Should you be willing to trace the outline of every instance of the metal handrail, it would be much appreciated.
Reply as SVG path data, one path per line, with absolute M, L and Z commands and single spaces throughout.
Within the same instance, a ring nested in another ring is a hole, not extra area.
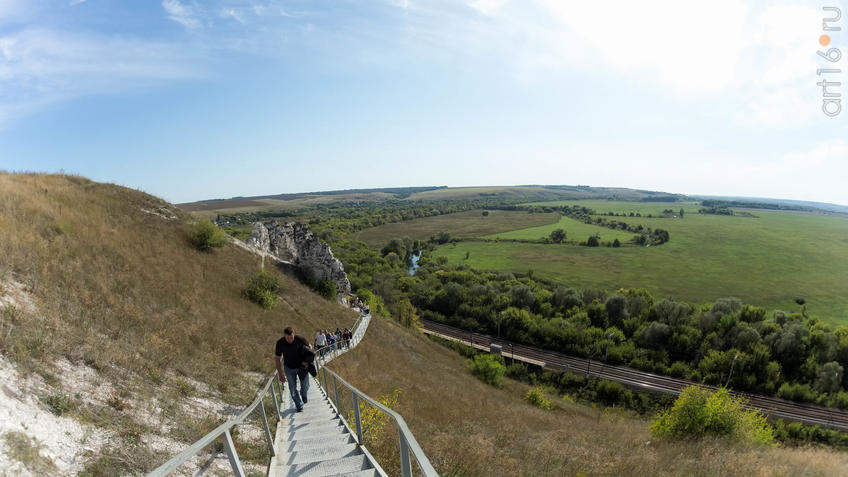
M 359 405 L 359 398 L 372 405 L 393 419 L 398 429 L 400 444 L 400 464 L 403 477 L 412 477 L 411 462 L 409 456 L 411 452 L 419 468 L 425 477 L 439 477 L 435 470 L 411 432 L 402 416 L 354 387 L 325 366 L 321 366 L 319 372 L 323 373 L 324 389 L 326 396 L 330 399 L 329 389 L 327 385 L 327 374 L 329 373 L 332 378 L 333 387 L 336 400 L 335 406 L 339 408 L 338 391 L 338 383 L 340 383 L 351 391 L 353 398 L 353 407 L 358 443 L 362 446 L 362 426 Z
M 272 373 L 262 388 L 258 391 L 258 395 L 251 405 L 235 418 L 222 424 L 199 440 L 148 474 L 148 477 L 159 477 L 166 476 L 173 472 L 183 463 L 220 437 L 223 439 L 226 453 L 235 474 L 241 477 L 245 475 L 230 434 L 231 428 L 242 423 L 258 406 L 261 411 L 261 415 L 263 420 L 266 439 L 272 456 L 274 455 L 273 442 L 271 437 L 264 405 L 260 406 L 268 392 L 272 391 L 275 408 L 279 418 L 279 406 L 276 395 L 278 388 L 276 381 L 276 373 Z
M 263 421 L 265 435 L 271 457 L 275 455 L 273 439 L 271 435 L 265 410 L 264 405 L 260 406 L 267 394 L 271 393 L 278 421 L 282 419 L 281 406 L 286 402 L 283 393 L 283 385 L 278 381 L 277 372 L 272 372 L 266 382 L 257 392 L 257 397 L 246 409 L 235 418 L 225 422 L 148 474 L 147 477 L 163 477 L 169 475 L 185 462 L 220 437 L 223 441 L 224 447 L 234 474 L 239 477 L 245 477 L 244 470 L 234 445 L 230 431 L 233 427 L 240 424 L 258 407 Z M 350 346 L 355 346 L 361 339 L 365 332 L 366 327 L 361 326 L 363 320 L 367 315 L 361 313 L 354 325 L 355 331 L 351 340 Z M 334 353 L 328 358 L 326 352 L 321 354 L 320 359 L 325 362 L 338 354 Z M 334 344 L 333 349 L 328 351 L 341 351 Z

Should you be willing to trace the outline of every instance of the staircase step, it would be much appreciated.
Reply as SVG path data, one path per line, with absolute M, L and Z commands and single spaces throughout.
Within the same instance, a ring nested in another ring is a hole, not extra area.
M 330 446 L 344 444 L 356 444 L 355 438 L 351 434 L 344 433 L 339 435 L 329 436 L 325 436 L 288 441 L 278 441 L 275 446 L 275 450 L 278 455 L 285 455 L 286 453 L 309 449 L 320 448 L 330 445 Z
M 369 469 L 367 470 L 362 470 L 354 472 L 349 472 L 335 475 L 331 477 L 381 477 L 376 469 Z
M 286 433 L 290 435 L 309 430 L 309 431 L 319 429 L 338 427 L 342 425 L 340 420 L 336 419 L 330 419 L 323 421 L 316 421 L 304 423 L 300 423 L 292 426 L 284 426 L 283 429 Z
M 291 477 L 323 477 L 356 472 L 363 470 L 367 470 L 372 467 L 364 454 L 354 456 L 328 460 L 321 462 L 317 462 L 304 464 L 284 465 L 278 464 L 273 467 L 268 475 Z
M 280 433 L 278 436 L 281 441 L 286 442 L 296 441 L 309 438 L 328 436 L 335 436 L 347 432 L 346 428 L 339 424 L 338 426 L 317 428 L 313 430 L 309 429 L 305 429 L 294 433 L 284 432 Z
M 335 414 L 327 402 L 317 402 L 315 403 L 311 403 L 304 406 L 302 412 L 297 412 L 296 409 L 292 408 L 283 413 L 283 419 L 298 419 L 309 416 L 329 414 Z
M 322 447 L 318 448 L 304 449 L 279 455 L 277 458 L 278 465 L 291 465 L 325 461 L 335 459 L 354 456 L 362 454 L 362 452 L 356 445 L 351 443 L 343 444 L 332 444 L 327 443 Z
M 326 413 L 318 413 L 306 415 L 300 415 L 300 413 L 280 421 L 285 426 L 295 425 L 310 422 L 327 421 L 325 420 L 336 419 L 338 417 L 335 412 L 329 411 Z

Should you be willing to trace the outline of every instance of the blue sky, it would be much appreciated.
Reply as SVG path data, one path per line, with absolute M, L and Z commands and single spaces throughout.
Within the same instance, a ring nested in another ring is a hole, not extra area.
M 846 7 L 840 2 L 718 0 L 711 2 L 521 0 L 344 1 L 214 0 L 204 1 L 0 0 L 0 170 L 63 171 L 141 189 L 173 202 L 267 194 L 353 188 L 437 185 L 581 184 L 643 188 L 682 193 L 774 197 L 848 204 L 848 109 L 833 119 L 823 115 L 816 68 L 848 67 L 844 33 L 831 31 L 832 45 L 846 53 L 835 65 L 817 56 L 825 6 Z M 832 81 L 842 81 L 848 94 L 848 83 L 842 73 L 827 76 Z

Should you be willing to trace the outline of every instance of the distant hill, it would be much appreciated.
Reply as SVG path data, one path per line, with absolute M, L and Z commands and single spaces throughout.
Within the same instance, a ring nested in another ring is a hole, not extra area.
M 635 189 L 561 185 L 523 185 L 516 186 L 448 187 L 444 186 L 383 188 L 377 189 L 357 189 L 291 194 L 284 194 L 204 200 L 196 202 L 177 204 L 183 210 L 194 212 L 234 212 L 303 209 L 330 202 L 381 202 L 391 200 L 424 201 L 447 200 L 468 200 L 493 198 L 512 199 L 518 201 L 542 201 L 592 199 L 616 200 L 657 201 L 675 202 L 688 199 L 685 195 Z
M 731 207 L 744 207 L 751 204 L 770 205 L 781 207 L 787 210 L 816 210 L 834 212 L 848 214 L 848 206 L 829 203 L 783 199 L 752 197 L 728 196 L 715 196 L 700 195 L 691 197 L 696 199 L 717 200 L 732 202 L 736 202 L 738 204 L 730 204 Z

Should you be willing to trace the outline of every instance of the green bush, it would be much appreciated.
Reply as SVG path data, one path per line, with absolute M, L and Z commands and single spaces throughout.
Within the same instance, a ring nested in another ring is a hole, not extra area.
M 524 398 L 527 402 L 542 409 L 548 410 L 552 410 L 552 403 L 547 397 L 544 391 L 541 387 L 534 387 L 529 389 L 525 395 Z
M 551 401 L 545 394 L 545 390 L 537 386 L 527 389 L 527 392 L 524 396 L 524 400 L 537 407 L 549 411 L 554 408 Z
M 777 396 L 784 399 L 801 402 L 816 402 L 818 395 L 814 390 L 812 390 L 808 384 L 796 383 L 788 383 L 784 382 L 777 391 Z
M 651 434 L 656 438 L 662 439 L 684 437 L 723 436 L 745 444 L 772 444 L 775 437 L 773 428 L 768 424 L 764 415 L 757 411 L 746 411 L 743 407 L 745 399 L 732 397 L 727 390 L 722 388 L 714 392 L 697 387 L 693 386 L 684 389 L 671 408 L 660 412 L 650 427 Z
M 42 401 L 49 407 L 52 413 L 58 416 L 61 416 L 77 408 L 77 403 L 67 394 L 60 392 L 55 392 L 57 393 L 42 397 Z
M 191 242 L 198 250 L 207 251 L 217 247 L 221 247 L 226 244 L 228 240 L 226 236 L 217 226 L 207 219 L 203 219 L 193 223 L 190 230 L 189 235 Z
M 517 362 L 511 364 L 506 367 L 506 375 L 511 378 L 518 380 L 522 379 L 526 377 L 528 373 L 528 367 L 525 363 Z
M 322 296 L 327 299 L 335 299 L 337 296 L 337 285 L 335 281 L 329 278 L 328 278 L 318 283 L 317 288 L 318 293 Z
M 506 370 L 502 357 L 498 355 L 486 354 L 480 354 L 472 358 L 469 362 L 472 374 L 481 380 L 496 387 L 502 387 L 503 377 Z
M 248 279 L 248 284 L 244 291 L 245 296 L 252 301 L 267 309 L 272 308 L 276 303 L 278 298 L 276 294 L 281 288 L 279 278 L 263 270 Z

